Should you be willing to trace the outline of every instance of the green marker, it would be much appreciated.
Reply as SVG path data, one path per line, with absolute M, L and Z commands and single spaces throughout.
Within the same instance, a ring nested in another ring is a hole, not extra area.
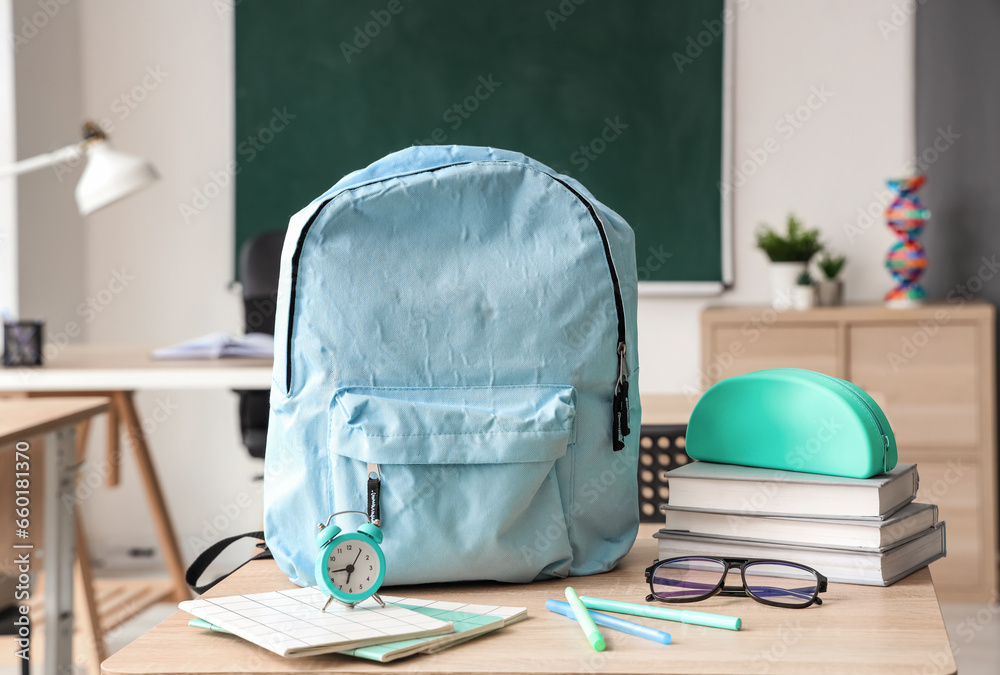
M 578 623 L 584 632 L 593 649 L 599 652 L 604 650 L 606 646 L 604 639 L 597 627 L 590 613 L 584 605 L 580 598 L 572 587 L 566 587 L 565 592 L 565 596 L 569 604 Z
M 222 633 L 229 633 L 231 632 L 202 619 L 196 618 L 189 621 L 189 627 L 193 627 L 206 630 L 210 630 Z
M 580 600 L 585 607 L 593 609 L 679 622 L 695 625 L 732 630 L 740 630 L 742 623 L 740 618 L 731 616 L 687 610 L 680 610 L 627 603 L 584 596 Z

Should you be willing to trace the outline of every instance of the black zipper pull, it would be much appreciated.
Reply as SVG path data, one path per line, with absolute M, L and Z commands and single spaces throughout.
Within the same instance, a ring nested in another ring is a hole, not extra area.
M 629 424 L 628 379 L 628 373 L 626 357 L 626 342 L 618 342 L 617 352 L 619 357 L 618 377 L 613 398 L 612 425 L 613 450 L 616 452 L 621 450 L 625 447 L 624 438 L 630 434 Z
M 367 463 L 368 476 L 367 487 L 368 487 L 367 504 L 367 510 L 369 519 L 371 523 L 377 526 L 381 527 L 380 510 L 380 470 L 377 463 Z

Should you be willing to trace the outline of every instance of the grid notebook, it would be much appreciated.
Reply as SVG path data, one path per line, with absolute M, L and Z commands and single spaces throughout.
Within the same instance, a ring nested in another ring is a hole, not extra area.
M 478 605 L 410 598 L 382 596 L 386 602 L 444 621 L 451 622 L 455 628 L 454 633 L 430 637 L 412 639 L 343 651 L 340 653 L 382 662 L 387 662 L 418 653 L 435 653 L 521 620 L 527 617 L 527 608 Z
M 352 609 L 332 602 L 325 613 L 320 610 L 328 598 L 315 587 L 248 595 L 203 599 L 181 602 L 179 608 L 259 646 L 285 657 L 300 657 L 352 649 L 391 642 L 454 633 L 453 623 L 420 612 L 390 604 L 383 608 L 370 598 Z

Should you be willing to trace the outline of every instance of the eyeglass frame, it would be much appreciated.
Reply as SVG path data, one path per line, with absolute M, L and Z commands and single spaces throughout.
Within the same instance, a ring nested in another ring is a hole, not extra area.
M 799 609 L 824 604 L 818 594 L 827 591 L 828 579 L 818 571 L 806 565 L 783 560 L 754 558 L 749 559 L 686 555 L 656 561 L 645 570 L 645 578 L 650 587 L 650 593 L 646 598 L 647 602 L 654 600 L 668 604 L 698 602 L 718 595 L 724 597 L 750 597 L 756 601 L 766 605 L 790 609 Z M 796 567 L 813 573 L 817 580 L 816 590 L 808 603 L 794 606 L 760 598 L 750 592 L 745 576 L 745 568 L 752 563 L 776 563 Z M 658 597 L 653 587 L 653 571 L 663 564 L 686 559 L 710 560 L 726 566 L 717 585 L 704 595 L 695 598 L 667 599 Z M 729 573 L 732 569 L 739 569 L 742 587 L 724 586 Z

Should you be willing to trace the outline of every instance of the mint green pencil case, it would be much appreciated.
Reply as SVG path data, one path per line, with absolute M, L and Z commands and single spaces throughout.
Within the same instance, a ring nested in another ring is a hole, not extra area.
M 721 380 L 705 392 L 692 412 L 687 428 L 686 449 L 689 456 L 698 460 L 857 478 L 866 478 L 889 471 L 897 464 L 897 448 L 893 432 L 882 410 L 868 394 L 852 383 L 816 372 L 799 369 L 767 369 Z

